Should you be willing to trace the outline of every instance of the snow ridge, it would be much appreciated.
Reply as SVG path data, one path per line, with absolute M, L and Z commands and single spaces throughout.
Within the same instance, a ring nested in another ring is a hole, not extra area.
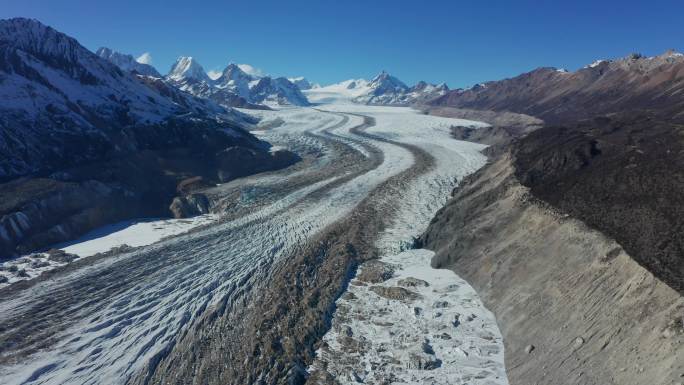
M 96 52 L 97 55 L 113 63 L 123 70 L 129 72 L 133 72 L 141 75 L 154 77 L 158 78 L 162 77 L 154 67 L 148 64 L 138 62 L 132 55 L 120 53 L 105 47 L 101 47 Z

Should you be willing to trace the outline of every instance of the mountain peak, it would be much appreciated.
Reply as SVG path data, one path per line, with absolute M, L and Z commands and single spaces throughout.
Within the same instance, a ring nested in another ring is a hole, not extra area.
M 0 44 L 5 43 L 18 48 L 26 52 L 43 56 L 52 56 L 62 58 L 64 63 L 72 63 L 77 60 L 76 53 L 81 51 L 82 47 L 77 40 L 57 31 L 35 19 L 19 18 L 13 18 L 11 19 L 0 19 Z
M 96 51 L 96 55 L 109 61 L 117 66 L 124 71 L 136 73 L 141 75 L 157 77 L 161 77 L 157 70 L 151 65 L 138 62 L 132 55 L 118 52 L 106 47 L 101 47 Z
M 408 91 L 409 87 L 404 83 L 397 78 L 389 74 L 387 71 L 384 70 L 378 75 L 370 82 L 369 87 L 373 90 L 372 93 L 377 96 L 389 93 L 404 92 Z
M 383 70 L 370 81 L 372 82 L 377 82 L 392 78 L 392 76 L 385 70 Z
M 252 76 L 251 76 L 244 71 L 235 63 L 231 62 L 224 70 L 219 81 L 223 80 L 227 81 L 230 80 L 247 79 L 252 80 Z
M 205 70 L 193 57 L 187 56 L 180 56 L 173 66 L 167 77 L 176 81 L 187 79 L 209 82 L 211 81 Z
M 289 81 L 295 85 L 301 90 L 307 90 L 315 87 L 314 86 L 314 85 L 309 82 L 306 78 L 302 77 L 291 77 L 293 78 L 288 78 Z

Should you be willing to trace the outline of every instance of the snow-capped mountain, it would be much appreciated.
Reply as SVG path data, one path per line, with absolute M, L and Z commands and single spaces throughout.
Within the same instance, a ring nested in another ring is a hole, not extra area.
M 407 92 L 410 88 L 408 86 L 397 78 L 391 75 L 385 71 L 383 71 L 375 77 L 369 84 L 369 87 L 373 96 L 380 96 L 388 94 L 397 93 Z
M 172 67 L 165 79 L 173 85 L 180 89 L 198 97 L 204 98 L 208 98 L 212 95 L 213 89 L 213 81 L 209 77 L 201 65 L 193 57 L 179 57 Z
M 188 80 L 211 83 L 211 80 L 202 66 L 192 57 L 179 57 L 171 69 L 167 77 L 168 78 L 175 81 L 184 81 Z
M 299 106 L 304 106 L 309 105 L 308 100 L 297 86 L 284 77 L 273 78 L 269 77 L 262 77 L 250 90 L 250 100 L 257 103 L 285 105 L 289 104 Z
M 253 83 L 256 79 L 255 77 L 250 75 L 245 72 L 236 64 L 230 63 L 224 70 L 219 78 L 215 80 L 215 84 L 217 87 L 229 90 L 241 97 L 248 99 L 250 98 L 250 83 Z
M 180 57 L 172 68 L 166 79 L 177 87 L 196 96 L 212 100 L 223 106 L 230 107 L 264 108 L 254 104 L 268 104 L 304 106 L 309 104 L 306 98 L 298 87 L 285 78 L 258 77 L 247 73 L 240 66 L 233 63 L 229 64 L 218 78 L 212 80 L 203 68 L 195 59 L 188 57 Z
M 297 86 L 301 91 L 308 90 L 314 88 L 318 88 L 321 86 L 318 84 L 313 84 L 309 82 L 306 78 L 302 77 L 294 77 L 292 78 L 288 78 L 288 80 Z
M 411 87 L 405 98 L 406 102 L 410 104 L 419 104 L 433 100 L 445 94 L 449 91 L 449 87 L 445 83 L 441 83 L 437 85 L 432 84 L 421 81 L 412 87 Z
M 111 62 L 116 65 L 124 71 L 133 72 L 142 75 L 160 78 L 161 76 L 157 70 L 152 66 L 148 64 L 138 62 L 132 55 L 117 52 L 105 47 L 101 47 L 96 52 L 97 55 Z
M 407 86 L 404 82 L 384 71 L 383 71 L 367 84 L 352 82 L 347 83 L 353 88 L 366 87 L 365 91 L 352 99 L 357 103 L 380 105 L 409 105 L 419 103 L 436 98 L 444 94 L 449 90 L 446 84 L 434 85 L 422 81 L 411 87 Z
M 139 77 L 120 68 L 83 47 L 74 39 L 34 20 L 18 18 L 0 21 L 0 123 L 0 179 L 18 176 L 59 166 L 63 167 L 87 159 L 100 158 L 103 154 L 138 145 L 135 138 L 122 138 L 119 133 L 124 127 L 162 124 L 171 118 L 230 119 L 227 111 L 211 101 L 199 99 L 163 86 L 143 82 Z

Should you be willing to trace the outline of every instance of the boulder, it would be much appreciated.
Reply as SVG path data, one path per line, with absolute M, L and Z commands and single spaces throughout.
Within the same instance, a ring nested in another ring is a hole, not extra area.
M 405 287 L 428 287 L 429 283 L 423 280 L 412 277 L 407 277 L 409 278 L 405 278 L 398 280 L 397 284 L 400 286 Z
M 365 263 L 361 266 L 360 271 L 357 275 L 356 279 L 363 282 L 372 283 L 380 283 L 392 278 L 394 274 L 394 267 L 387 263 L 376 260 L 372 260 Z
M 209 200 L 205 194 L 195 193 L 184 197 L 176 197 L 172 202 L 169 208 L 173 214 L 175 218 L 186 218 L 209 213 L 210 204 Z
M 408 302 L 414 301 L 422 297 L 420 294 L 410 291 L 404 288 L 395 286 L 391 287 L 377 286 L 373 286 L 369 288 L 369 289 L 376 294 L 384 298 L 392 300 L 398 300 Z

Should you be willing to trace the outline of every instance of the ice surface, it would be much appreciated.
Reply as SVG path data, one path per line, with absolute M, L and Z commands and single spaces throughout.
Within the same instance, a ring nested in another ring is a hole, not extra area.
M 253 112 L 262 118 L 257 133 L 265 140 L 287 146 L 317 148 L 321 154 L 316 164 L 326 164 L 336 161 L 326 142 L 337 141 L 366 156 L 364 144 L 380 150 L 384 156 L 381 164 L 372 170 L 342 183 L 335 183 L 345 174 L 326 176 L 238 219 L 213 224 L 194 232 L 163 239 L 159 238 L 187 229 L 184 222 L 142 222 L 94 239 L 86 239 L 68 246 L 68 250 L 89 253 L 123 243 L 133 245 L 159 241 L 137 250 L 100 260 L 93 264 L 40 282 L 12 298 L 0 301 L 0 321 L 21 317 L 31 302 L 69 288 L 72 283 L 90 279 L 106 281 L 114 273 L 122 282 L 104 301 L 98 302 L 89 294 L 86 302 L 63 300 L 61 311 L 70 313 L 68 325 L 54 336 L 56 343 L 16 364 L 0 367 L 0 377 L 6 384 L 18 384 L 35 377 L 43 384 L 73 384 L 94 383 L 103 378 L 114 384 L 124 383 L 195 326 L 205 310 L 267 278 L 268 267 L 278 262 L 332 223 L 347 216 L 379 184 L 409 168 L 415 162 L 411 152 L 393 143 L 355 135 L 349 130 L 364 121 L 360 114 L 374 118 L 377 124 L 366 131 L 374 135 L 420 147 L 435 158 L 436 166 L 409 186 L 396 204 L 397 216 L 380 238 L 378 245 L 384 255 L 383 260 L 398 265 L 397 276 L 383 285 L 393 285 L 401 276 L 414 276 L 430 282 L 419 302 L 425 319 L 408 318 L 414 309 L 386 303 L 372 292 L 361 292 L 373 306 L 364 306 L 358 311 L 373 312 L 375 306 L 387 307 L 399 330 L 375 325 L 358 320 L 351 326 L 355 335 L 365 337 L 374 347 L 385 342 L 390 332 L 403 333 L 401 342 L 411 345 L 429 335 L 431 349 L 442 364 L 433 370 L 408 370 L 400 372 L 402 381 L 419 384 L 432 375 L 444 383 L 478 382 L 483 375 L 491 383 L 502 384 L 503 351 L 496 324 L 470 287 L 450 271 L 430 269 L 428 251 L 402 251 L 413 237 L 421 233 L 437 209 L 445 202 L 458 179 L 480 167 L 486 160 L 479 152 L 484 146 L 450 139 L 449 128 L 453 125 L 485 126 L 481 123 L 422 115 L 408 108 L 372 107 L 347 103 L 350 92 L 335 95 L 329 88 L 323 97 L 340 103 L 310 108 L 286 108 Z M 449 303 L 441 312 L 450 316 L 458 312 L 465 317 L 475 313 L 474 321 L 456 330 L 450 330 L 451 340 L 435 340 L 435 335 L 442 335 L 445 318 L 438 320 L 431 301 L 445 301 Z M 275 175 L 249 177 L 248 183 L 269 185 L 283 177 Z M 411 357 L 396 354 L 402 367 L 411 366 Z M 362 362 L 379 357 L 372 348 Z M 335 330 L 325 336 L 326 341 L 335 339 Z M 144 280 L 134 279 L 141 271 L 146 271 Z

